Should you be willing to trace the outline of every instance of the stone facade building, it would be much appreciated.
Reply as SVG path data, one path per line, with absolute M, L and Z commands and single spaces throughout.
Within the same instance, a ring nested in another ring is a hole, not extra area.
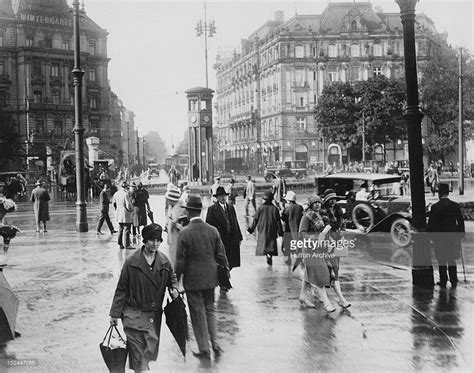
M 74 66 L 74 47 L 72 14 L 66 0 L 0 0 L 0 103 L 9 113 L 19 135 L 22 148 L 17 157 L 6 166 L 11 169 L 28 169 L 35 175 L 53 174 L 57 169 L 61 151 L 67 149 L 74 149 L 74 89 L 71 71 Z M 115 107 L 113 111 L 114 95 L 110 89 L 108 77 L 107 32 L 90 19 L 82 8 L 83 14 L 80 20 L 81 67 L 84 71 L 82 96 L 83 100 L 83 123 L 85 130 L 85 138 L 94 137 L 99 139 L 99 154 L 101 158 L 113 158 L 114 153 L 123 152 L 122 136 L 123 116 Z
M 222 166 L 227 158 L 240 158 L 249 169 L 264 171 L 265 166 L 292 160 L 305 160 L 310 165 L 321 166 L 323 159 L 347 160 L 347 150 L 336 144 L 326 144 L 320 133 L 314 117 L 314 108 L 325 86 L 336 81 L 351 82 L 382 74 L 388 77 L 404 77 L 403 30 L 399 13 L 385 13 L 368 2 L 342 2 L 328 4 L 323 13 L 318 15 L 297 15 L 284 22 L 283 12 L 276 12 L 274 20 L 266 22 L 247 39 L 242 41 L 241 52 L 228 59 L 218 58 L 215 67 L 217 71 L 216 107 L 217 115 L 217 149 L 218 163 Z M 438 33 L 431 19 L 422 14 L 417 16 L 416 43 L 418 61 L 427 60 L 446 40 L 446 36 Z M 381 156 L 388 160 L 408 159 L 406 144 L 390 144 L 390 149 L 379 148 L 374 150 L 374 159 Z

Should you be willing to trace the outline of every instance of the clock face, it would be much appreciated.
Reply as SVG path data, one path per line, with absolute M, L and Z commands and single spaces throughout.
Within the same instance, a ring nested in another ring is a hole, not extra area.
M 190 118 L 191 122 L 194 123 L 198 120 L 197 119 L 196 115 L 192 115 Z
M 209 122 L 210 121 L 210 117 L 206 115 L 206 116 L 203 117 L 203 118 L 205 122 Z

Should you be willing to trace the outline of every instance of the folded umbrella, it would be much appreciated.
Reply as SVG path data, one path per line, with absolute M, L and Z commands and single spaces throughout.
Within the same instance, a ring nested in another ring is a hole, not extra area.
M 7 281 L 3 274 L 3 272 L 0 268 L 0 344 L 14 339 L 15 335 L 15 330 L 16 320 L 18 309 L 19 301 Z
M 186 307 L 183 300 L 181 296 L 179 296 L 170 302 L 169 299 L 167 304 L 164 308 L 164 313 L 166 317 L 166 323 L 170 331 L 174 337 L 180 349 L 184 356 L 186 356 L 186 340 L 189 338 L 188 333 L 188 327 L 187 318 Z
M 154 223 L 154 215 L 152 211 L 148 211 L 147 213 L 149 220 L 150 218 L 151 223 Z
M 228 268 L 222 265 L 218 264 L 217 266 L 218 272 L 218 282 L 219 286 L 223 288 L 229 289 L 233 288 L 230 282 L 230 272 Z

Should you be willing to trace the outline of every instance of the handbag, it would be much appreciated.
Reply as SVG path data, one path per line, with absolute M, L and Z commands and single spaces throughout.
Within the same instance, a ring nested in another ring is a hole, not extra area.
M 123 339 L 115 325 L 111 325 L 105 335 L 102 341 L 99 345 L 100 350 L 105 363 L 107 367 L 111 373 L 125 373 L 125 368 L 128 351 L 126 345 L 126 341 Z M 118 337 L 112 337 L 114 330 L 117 332 Z M 107 338 L 107 344 L 105 342 Z

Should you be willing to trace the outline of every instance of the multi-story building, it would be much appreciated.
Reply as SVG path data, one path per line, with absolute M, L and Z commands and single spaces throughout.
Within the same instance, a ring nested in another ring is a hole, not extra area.
M 241 158 L 250 169 L 261 170 L 267 165 L 290 160 L 306 160 L 309 165 L 321 165 L 325 159 L 347 160 L 347 150 L 337 144 L 326 144 L 314 117 L 314 108 L 325 86 L 336 81 L 351 82 L 382 74 L 388 77 L 404 77 L 403 29 L 399 13 L 385 13 L 378 7 L 374 8 L 370 2 L 343 2 L 328 4 L 323 13 L 318 15 L 297 15 L 284 22 L 283 12 L 275 12 L 275 20 L 266 22 L 247 39 L 242 41 L 241 52 L 228 59 L 219 59 L 216 64 L 217 76 L 216 103 L 217 119 L 216 134 L 218 165 L 226 158 Z M 418 61 L 427 60 L 446 40 L 446 36 L 437 32 L 431 19 L 422 14 L 417 16 L 416 29 L 416 48 Z M 407 145 L 400 141 L 385 148 L 382 144 L 374 149 L 374 158 L 383 157 L 385 161 L 407 159 Z
M 74 48 L 72 14 L 66 0 L 15 0 L 13 8 L 11 0 L 0 0 L 0 102 L 10 113 L 24 149 L 12 167 L 33 169 L 41 175 L 56 168 L 61 150 L 73 147 L 74 139 L 73 129 L 75 120 L 74 113 L 74 89 L 71 71 L 74 66 Z M 108 79 L 107 32 L 88 17 L 84 12 L 80 22 L 81 67 L 85 73 L 83 79 L 83 122 L 86 138 L 93 136 L 99 138 L 100 143 L 99 148 L 109 154 L 113 153 L 112 140 L 117 133 L 111 133 L 111 117 L 109 112 L 110 90 Z

